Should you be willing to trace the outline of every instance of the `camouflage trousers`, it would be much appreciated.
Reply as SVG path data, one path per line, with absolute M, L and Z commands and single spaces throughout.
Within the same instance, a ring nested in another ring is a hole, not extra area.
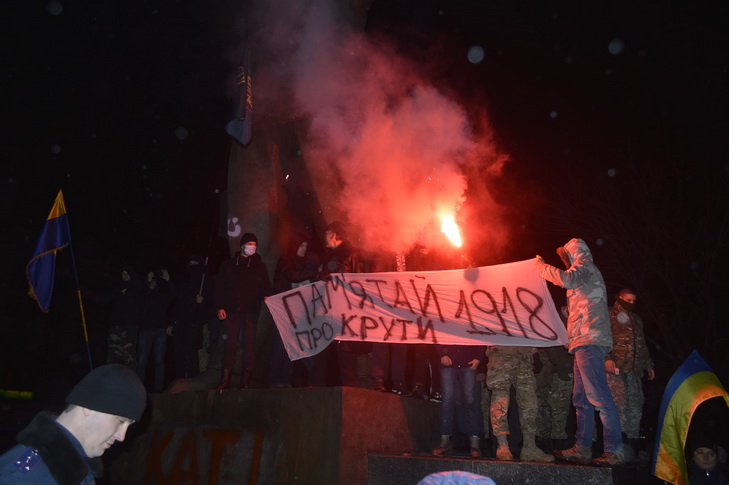
M 486 385 L 485 381 L 483 382 L 478 382 L 481 386 L 481 400 L 480 404 L 482 413 L 484 430 L 487 436 L 493 434 L 490 428 L 490 414 L 491 396 L 491 392 Z
M 567 439 L 566 427 L 570 409 L 573 379 L 561 380 L 556 373 L 552 373 L 544 370 L 536 377 L 537 385 L 538 412 L 537 419 L 537 436 L 546 439 Z
M 111 325 L 109 329 L 108 338 L 108 342 L 107 363 L 120 363 L 126 365 L 135 370 L 137 366 L 137 352 L 136 354 L 138 331 L 138 327 L 134 326 L 118 325 Z
M 630 439 L 638 439 L 640 436 L 640 424 L 644 399 L 641 380 L 639 376 L 632 372 L 626 373 L 621 373 L 617 375 L 607 373 L 607 379 L 608 385 L 611 392 L 618 411 L 622 432 Z
M 494 436 L 509 435 L 508 414 L 511 386 L 515 388 L 520 425 L 523 435 L 536 434 L 536 417 L 537 409 L 536 386 L 533 370 L 533 348 L 525 347 L 489 347 L 487 354 L 489 359 L 486 385 L 491 391 L 490 420 Z

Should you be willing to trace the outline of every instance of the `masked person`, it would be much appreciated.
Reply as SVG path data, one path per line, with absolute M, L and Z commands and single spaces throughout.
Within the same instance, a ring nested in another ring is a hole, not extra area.
M 137 352 L 138 332 L 145 288 L 145 283 L 131 266 L 127 266 L 120 271 L 120 279 L 111 291 L 99 291 L 81 287 L 83 295 L 98 305 L 110 305 L 107 363 L 122 363 L 133 369 L 137 368 Z
M 257 254 L 258 240 L 253 233 L 244 233 L 240 240 L 241 252 L 222 264 L 218 273 L 214 287 L 214 305 L 217 310 L 218 319 L 224 323 L 223 334 L 224 339 L 221 380 L 216 390 L 226 389 L 230 387 L 233 370 L 235 366 L 238 343 L 242 336 L 242 348 L 243 370 L 240 382 L 240 388 L 249 388 L 255 364 L 255 340 L 258 320 L 263 300 L 272 293 L 268 271 L 259 254 Z
M 80 380 L 66 398 L 67 407 L 59 416 L 44 411 L 35 416 L 28 426 L 17 435 L 18 444 L 0 457 L 0 484 L 94 484 L 96 477 L 101 476 L 103 468 L 101 458 L 105 451 L 117 441 L 124 441 L 129 426 L 140 419 L 146 406 L 146 392 L 144 386 L 134 371 L 121 364 L 107 364 L 93 370 Z
M 621 426 L 627 445 L 625 447 L 626 459 L 636 460 L 636 443 L 640 436 L 640 425 L 644 400 L 641 379 L 645 371 L 651 381 L 655 376 L 652 362 L 646 345 L 642 320 L 633 310 L 637 297 L 634 291 L 629 288 L 623 288 L 617 296 L 614 304 L 610 309 L 613 340 L 613 348 L 606 358 L 605 364 L 608 384 L 618 409 Z
M 157 272 L 149 271 L 147 277 L 147 288 L 143 295 L 138 342 L 138 353 L 137 372 L 141 380 L 145 381 L 150 354 L 153 356 L 154 368 L 154 375 L 153 392 L 158 393 L 162 392 L 164 386 L 167 345 L 167 329 L 169 325 L 169 307 L 175 299 L 177 294 L 176 286 L 171 280 L 167 270 L 163 269 Z
M 202 348 L 203 340 L 203 327 L 210 307 L 209 286 L 209 281 L 205 281 L 205 264 L 198 255 L 191 255 L 187 262 L 187 274 L 180 282 L 177 295 L 173 309 L 171 325 L 167 329 L 167 334 L 173 338 L 174 346 L 175 376 L 179 378 L 188 378 L 196 376 L 200 373 L 200 366 L 198 350 Z
M 557 253 L 568 269 L 562 270 L 546 263 L 541 256 L 536 255 L 536 265 L 541 277 L 550 282 L 567 290 L 568 315 L 567 328 L 569 351 L 574 357 L 574 373 L 573 403 L 576 409 L 577 432 L 574 446 L 566 450 L 554 450 L 557 458 L 584 464 L 591 463 L 600 466 L 614 466 L 624 462 L 620 423 L 618 412 L 607 383 L 605 364 L 605 358 L 613 344 L 607 301 L 607 290 L 601 273 L 593 261 L 591 252 L 583 240 L 574 238 L 558 249 Z M 595 409 L 599 412 L 603 428 L 603 454 L 591 460 Z

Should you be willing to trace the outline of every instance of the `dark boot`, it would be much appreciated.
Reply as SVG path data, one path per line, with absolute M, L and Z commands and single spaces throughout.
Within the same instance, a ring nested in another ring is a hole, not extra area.
M 437 448 L 432 451 L 432 456 L 445 456 L 453 454 L 453 446 L 450 435 L 441 435 L 441 439 L 440 443 Z
M 502 461 L 513 461 L 514 459 L 509 447 L 507 439 L 507 435 L 500 435 L 496 436 L 497 442 L 496 459 Z
M 471 458 L 482 458 L 482 454 L 480 446 L 480 437 L 476 435 L 472 435 L 469 439 L 470 449 L 470 454 Z
M 221 380 L 218 386 L 211 389 L 213 390 L 221 390 L 230 388 L 230 383 L 232 375 L 232 369 L 224 368 L 222 374 Z
M 626 463 L 633 463 L 638 461 L 637 451 L 633 445 L 635 441 L 630 439 L 623 433 L 622 436 L 623 447 L 624 459 Z
M 242 389 L 249 389 L 250 387 L 251 382 L 252 372 L 251 370 L 244 370 L 241 376 L 240 387 Z

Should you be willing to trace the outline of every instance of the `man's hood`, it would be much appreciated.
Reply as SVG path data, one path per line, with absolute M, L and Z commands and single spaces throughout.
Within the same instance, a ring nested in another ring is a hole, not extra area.
M 300 233 L 296 232 L 297 233 L 292 234 L 289 245 L 288 249 L 294 256 L 303 242 L 309 242 L 309 238 Z
M 569 257 L 572 264 L 580 260 L 588 260 L 592 261 L 592 256 L 590 251 L 586 243 L 581 239 L 577 238 L 573 238 L 564 245 L 564 247 Z

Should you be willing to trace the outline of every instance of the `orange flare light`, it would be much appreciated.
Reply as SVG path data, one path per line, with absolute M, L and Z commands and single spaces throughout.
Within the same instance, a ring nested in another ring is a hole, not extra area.
M 443 216 L 441 223 L 441 232 L 445 234 L 452 243 L 457 247 L 461 247 L 462 241 L 459 229 L 453 217 L 451 216 Z

